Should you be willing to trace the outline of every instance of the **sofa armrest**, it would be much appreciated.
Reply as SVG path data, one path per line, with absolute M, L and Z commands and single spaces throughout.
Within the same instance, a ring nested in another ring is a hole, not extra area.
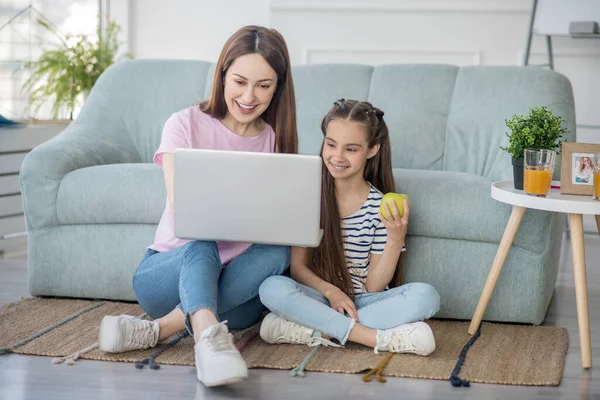
M 21 166 L 20 177 L 27 230 L 47 228 L 58 225 L 56 202 L 59 186 L 64 176 L 70 172 L 82 168 L 99 165 L 141 162 L 140 156 L 133 143 L 119 110 L 100 92 L 93 90 L 79 117 L 60 134 L 32 150 L 26 157 Z

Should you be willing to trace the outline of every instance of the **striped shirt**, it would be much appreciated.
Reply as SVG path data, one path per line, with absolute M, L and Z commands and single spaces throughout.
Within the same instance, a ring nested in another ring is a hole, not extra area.
M 347 217 L 342 218 L 342 233 L 344 245 L 344 252 L 347 266 L 352 281 L 355 294 L 361 294 L 366 293 L 366 282 L 371 254 L 382 254 L 387 240 L 387 233 L 384 225 L 379 218 L 378 213 L 383 195 L 374 186 L 370 184 L 371 188 L 368 196 L 362 207 L 355 213 Z M 404 245 L 402 251 L 406 250 Z

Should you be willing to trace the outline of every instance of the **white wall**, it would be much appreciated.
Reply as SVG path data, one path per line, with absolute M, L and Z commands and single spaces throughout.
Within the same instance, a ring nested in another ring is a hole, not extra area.
M 246 1 L 238 0 L 215 1 L 195 0 L 175 0 L 171 1 L 157 0 L 112 0 L 111 8 L 117 6 L 116 17 L 121 26 L 127 26 L 129 50 L 138 58 L 164 58 L 216 60 L 223 45 L 227 38 L 240 27 L 248 24 L 268 25 L 269 9 L 269 0 L 261 0 Z
M 129 41 L 129 49 L 137 58 L 174 58 L 216 60 L 221 47 L 227 37 L 239 27 L 249 23 L 269 26 L 278 29 L 286 38 L 293 64 L 336 62 L 354 62 L 375 64 L 392 63 L 448 63 L 462 65 L 522 65 L 532 0 L 259 0 L 251 2 L 236 0 L 211 1 L 177 0 L 167 2 L 155 0 L 113 0 L 111 7 L 118 11 Z M 600 40 L 554 38 L 555 70 L 564 74 L 571 80 L 574 89 L 578 124 L 600 126 Z M 530 63 L 538 64 L 546 61 L 545 39 L 537 36 L 533 43 Z M 600 143 L 600 129 L 579 127 L 578 141 Z

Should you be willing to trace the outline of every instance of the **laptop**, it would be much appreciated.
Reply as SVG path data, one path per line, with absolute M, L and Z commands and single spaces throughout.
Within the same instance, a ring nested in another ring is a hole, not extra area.
M 322 234 L 320 227 L 321 178 L 322 160 L 319 156 L 191 149 L 176 149 L 174 155 L 174 235 L 181 239 L 227 241 L 308 247 L 318 247 Z

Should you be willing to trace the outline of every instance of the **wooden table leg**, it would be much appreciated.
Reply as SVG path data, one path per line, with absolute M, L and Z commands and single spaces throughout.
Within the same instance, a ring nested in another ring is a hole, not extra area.
M 569 214 L 569 222 L 571 237 L 571 241 L 576 300 L 581 351 L 582 357 L 582 364 L 583 368 L 588 369 L 592 368 L 592 359 L 590 330 L 588 300 L 585 256 L 584 243 L 583 219 L 581 214 Z
M 526 209 L 526 207 L 514 206 L 502 238 L 497 252 L 481 295 L 469 328 L 468 333 L 472 335 L 475 334 L 483 318 L 485 311 L 490 300 L 494 289 L 513 242 Z
M 595 217 L 597 228 L 599 234 L 600 236 L 600 215 L 595 215 Z

